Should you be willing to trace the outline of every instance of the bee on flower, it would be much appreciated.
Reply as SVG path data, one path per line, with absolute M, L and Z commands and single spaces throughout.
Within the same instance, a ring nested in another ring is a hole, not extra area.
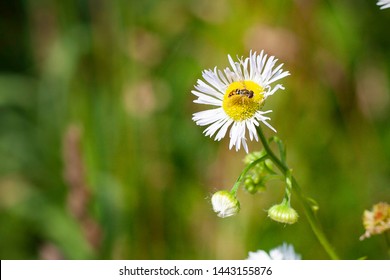
M 198 98 L 193 102 L 213 106 L 217 108 L 201 111 L 193 114 L 193 120 L 200 126 L 208 126 L 204 131 L 206 136 L 213 137 L 215 134 L 215 140 L 219 141 L 226 136 L 228 129 L 230 140 L 229 149 L 235 146 L 237 152 L 242 145 L 248 154 L 248 149 L 246 132 L 248 129 L 249 139 L 258 141 L 258 136 L 256 131 L 256 127 L 263 123 L 275 132 L 277 131 L 268 123 L 271 117 L 266 116 L 271 110 L 265 111 L 261 111 L 267 98 L 272 95 L 278 90 L 285 88 L 280 84 L 272 85 L 277 81 L 289 75 L 289 71 L 283 71 L 282 64 L 275 67 L 277 60 L 274 56 L 269 56 L 262 51 L 258 54 L 255 52 L 250 51 L 248 58 L 238 58 L 238 61 L 234 61 L 230 55 L 228 55 L 230 66 L 221 71 L 215 67 L 214 70 L 204 70 L 202 74 L 204 80 L 198 79 L 195 89 L 191 91 Z

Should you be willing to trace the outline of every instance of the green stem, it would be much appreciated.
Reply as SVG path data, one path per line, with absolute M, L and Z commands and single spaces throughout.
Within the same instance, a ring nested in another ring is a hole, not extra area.
M 288 206 L 290 206 L 291 202 L 291 193 L 293 188 L 292 183 L 292 177 L 291 170 L 288 170 L 286 174 L 285 175 L 286 184 L 285 193 L 285 199 L 288 203 Z
M 387 247 L 387 253 L 390 258 L 390 241 L 389 232 L 387 231 L 383 233 L 385 234 L 384 235 Z
M 335 260 L 339 259 L 339 258 L 327 239 L 320 226 L 319 222 L 314 213 L 310 205 L 305 198 L 299 185 L 295 178 L 291 174 L 292 184 L 293 190 L 302 204 L 304 209 L 304 212 L 306 216 L 313 231 L 320 243 L 331 258 Z M 287 165 L 282 162 L 274 153 L 271 149 L 259 125 L 257 131 L 264 148 L 269 158 L 287 178 L 289 170 Z
M 266 159 L 268 156 L 269 155 L 265 155 L 255 160 L 246 166 L 243 171 L 239 176 L 235 183 L 230 192 L 231 192 L 235 197 L 239 187 L 242 180 L 245 176 L 247 172 L 257 164 L 262 161 Z

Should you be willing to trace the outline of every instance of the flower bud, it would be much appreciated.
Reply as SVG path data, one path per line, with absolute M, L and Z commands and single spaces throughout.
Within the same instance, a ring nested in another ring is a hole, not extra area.
M 254 194 L 264 192 L 266 189 L 266 183 L 273 177 L 268 175 L 274 175 L 272 160 L 271 162 L 269 159 L 264 159 L 256 164 L 257 165 L 252 166 L 251 170 L 245 175 L 244 180 L 244 187 L 250 194 Z M 255 161 L 258 160 L 266 155 L 266 153 L 263 149 L 263 151 L 250 153 L 245 157 L 244 162 L 247 165 L 251 164 Z
M 238 213 L 240 209 L 240 205 L 239 202 L 234 195 L 227 191 L 223 190 L 215 193 L 214 194 L 211 199 L 212 205 L 214 212 L 216 212 L 219 217 L 223 218 L 228 217 L 234 215 Z
M 245 156 L 244 161 L 244 163 L 248 165 L 249 164 L 267 154 L 266 153 L 263 149 L 262 151 L 258 151 L 249 153 Z
M 278 204 L 271 207 L 268 211 L 268 216 L 275 221 L 282 223 L 289 224 L 293 224 L 297 221 L 299 216 L 297 212 L 286 203 L 282 202 L 281 204 Z
M 257 183 L 256 183 L 252 180 L 245 180 L 244 182 L 244 186 L 245 190 L 249 192 L 250 194 L 254 194 L 258 193 L 265 192 L 266 188 L 265 184 L 261 181 L 260 181 Z

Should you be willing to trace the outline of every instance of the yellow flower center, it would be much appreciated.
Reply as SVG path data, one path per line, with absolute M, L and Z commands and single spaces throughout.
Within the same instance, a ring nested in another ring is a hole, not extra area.
M 230 84 L 225 93 L 222 106 L 224 110 L 229 117 L 235 121 L 242 121 L 253 117 L 256 112 L 263 106 L 264 100 L 264 94 L 263 96 L 264 89 L 259 85 L 252 81 L 238 81 Z

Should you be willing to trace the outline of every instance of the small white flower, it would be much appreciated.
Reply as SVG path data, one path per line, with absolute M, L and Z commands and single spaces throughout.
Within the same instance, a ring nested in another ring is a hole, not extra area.
M 228 58 L 231 68 L 226 68 L 222 71 L 215 67 L 214 70 L 204 70 L 202 74 L 204 81 L 199 79 L 192 93 L 198 97 L 194 102 L 207 105 L 216 106 L 216 108 L 203 111 L 193 114 L 193 119 L 197 125 L 204 126 L 208 126 L 204 131 L 205 135 L 212 137 L 216 133 L 215 140 L 219 141 L 225 136 L 230 126 L 229 134 L 230 140 L 229 148 L 236 147 L 236 151 L 240 150 L 241 143 L 247 153 L 248 149 L 246 141 L 246 129 L 248 129 L 250 141 L 254 139 L 258 142 L 258 136 L 256 131 L 256 127 L 261 122 L 276 132 L 276 131 L 267 121 L 271 119 L 264 115 L 272 111 L 261 111 L 265 101 L 268 97 L 272 95 L 279 89 L 285 89 L 281 84 L 271 85 L 278 80 L 290 75 L 288 71 L 282 71 L 283 63 L 275 67 L 277 60 L 273 56 L 269 57 L 262 51 L 258 56 L 255 51 L 254 54 L 251 50 L 248 58 L 238 58 L 238 62 L 233 61 L 229 54 Z
M 271 250 L 269 254 L 262 250 L 259 250 L 255 252 L 249 252 L 249 254 L 247 260 L 300 260 L 302 256 L 296 253 L 295 252 L 293 246 L 285 243 L 282 244 L 282 245 Z
M 377 3 L 378 6 L 382 6 L 379 8 L 382 9 L 389 8 L 390 6 L 390 0 L 379 0 Z
M 227 191 L 223 190 L 215 193 L 214 194 L 211 199 L 212 205 L 214 212 L 216 212 L 219 217 L 223 218 L 231 216 L 236 214 L 239 212 L 240 208 L 239 202 L 234 195 Z

